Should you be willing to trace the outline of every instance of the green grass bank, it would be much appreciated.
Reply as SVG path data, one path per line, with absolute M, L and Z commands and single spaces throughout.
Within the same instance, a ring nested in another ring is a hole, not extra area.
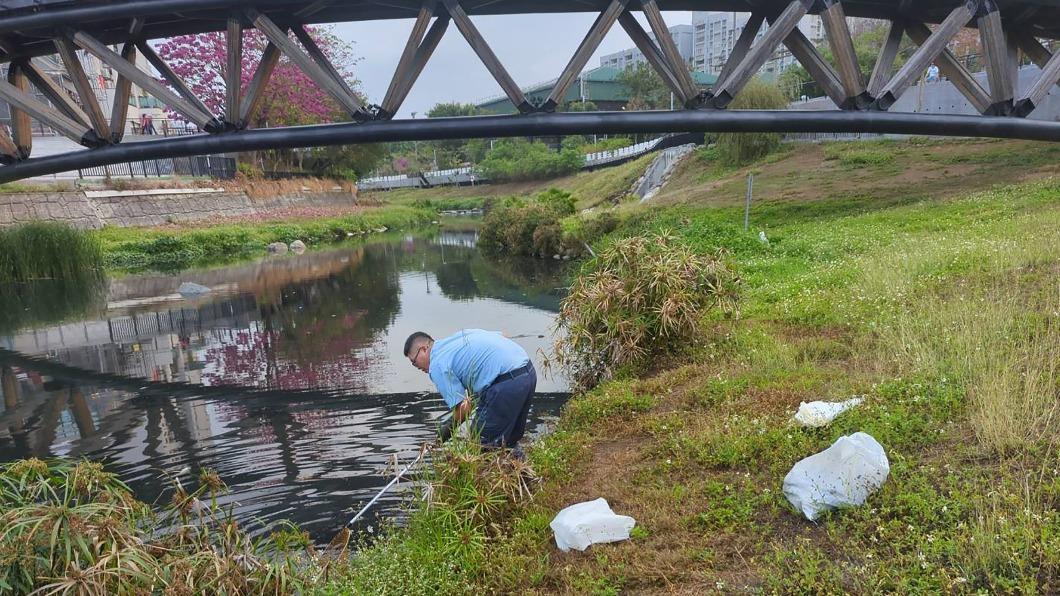
M 1060 181 L 1052 177 L 1057 164 L 1026 144 L 1022 181 L 994 166 L 1013 146 L 997 143 L 914 141 L 829 145 L 772 156 L 754 166 L 769 192 L 753 210 L 751 231 L 744 232 L 742 207 L 723 190 L 747 171 L 709 171 L 697 157 L 674 177 L 685 196 L 668 187 L 652 207 L 621 206 L 624 224 L 603 242 L 650 231 L 671 231 L 704 256 L 723 246 L 743 282 L 740 319 L 711 316 L 701 340 L 680 346 L 641 374 L 621 376 L 569 401 L 555 432 L 532 447 L 533 499 L 493 489 L 487 463 L 457 450 L 440 460 L 425 481 L 433 505 L 416 502 L 407 527 L 395 530 L 356 559 L 320 593 L 776 593 L 1053 593 L 1060 589 L 1060 211 Z M 869 432 L 883 445 L 891 462 L 890 478 L 864 505 L 807 523 L 790 506 L 781 492 L 783 477 L 794 463 L 854 431 Z M 639 522 L 631 541 L 565 555 L 555 549 L 548 523 L 560 508 L 600 496 Z M 822 429 L 797 428 L 789 420 L 802 401 L 843 399 L 863 394 L 866 403 Z M 852 168 L 858 184 L 821 188 L 822 172 Z M 804 171 L 786 187 L 776 179 Z
M 290 243 L 298 239 L 310 246 L 341 241 L 351 237 L 368 235 L 383 230 L 402 230 L 429 225 L 438 214 L 429 208 L 404 205 L 385 205 L 377 207 L 368 207 L 339 217 L 299 218 L 282 221 L 251 221 L 211 226 L 207 225 L 183 225 L 158 228 L 105 228 L 88 234 L 102 246 L 106 265 L 110 268 L 125 270 L 148 269 L 180 269 L 196 264 L 227 261 L 263 253 L 268 244 L 275 242 Z
M 915 140 L 811 145 L 781 151 L 745 168 L 719 168 L 708 149 L 686 160 L 651 204 L 616 204 L 619 227 L 594 243 L 597 250 L 626 238 L 665 231 L 703 258 L 720 254 L 742 281 L 736 318 L 705 310 L 698 338 L 667 347 L 644 366 L 629 370 L 570 400 L 552 433 L 530 447 L 528 466 L 456 442 L 436 454 L 405 521 L 349 557 L 347 550 L 280 559 L 280 568 L 263 564 L 254 578 L 236 573 L 245 551 L 260 561 L 301 543 L 293 536 L 249 549 L 239 536 L 224 542 L 223 517 L 198 528 L 177 557 L 210 581 L 241 580 L 231 593 L 272 593 L 280 576 L 291 589 L 314 594 L 672 594 L 932 594 L 1057 593 L 1060 589 L 1060 155 L 1054 146 L 1034 143 Z M 861 507 L 832 513 L 811 524 L 795 512 L 782 494 L 782 479 L 794 463 L 857 430 L 871 434 L 883 445 L 892 464 L 888 481 Z M 617 512 L 638 520 L 631 540 L 575 553 L 558 552 L 548 525 L 559 508 L 603 496 Z M 802 401 L 843 399 L 863 395 L 866 402 L 822 429 L 797 428 L 789 420 Z M 48 503 L 38 513 L 63 523 L 61 540 L 76 552 L 97 527 Z M 24 542 L 49 554 L 43 567 L 53 574 L 71 570 L 45 534 L 0 551 L 0 565 Z M 743 182 L 750 171 L 758 180 L 750 230 L 743 230 Z M 416 199 L 461 199 L 456 189 L 423 191 Z M 390 207 L 420 213 L 397 194 Z M 170 567 L 147 560 L 153 579 Z M 205 496 L 214 478 L 186 492 Z M 555 181 L 522 192 L 541 192 Z

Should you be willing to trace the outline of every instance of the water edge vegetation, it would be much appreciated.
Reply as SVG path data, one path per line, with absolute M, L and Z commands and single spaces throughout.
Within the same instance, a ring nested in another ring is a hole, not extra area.
M 812 593 L 1050 593 L 1060 588 L 1060 268 L 1060 180 L 1049 178 L 931 197 L 932 181 L 902 197 L 870 186 L 921 149 L 910 143 L 854 143 L 833 151 L 835 167 L 866 167 L 857 190 L 830 196 L 817 184 L 814 200 L 766 200 L 755 207 L 753 230 L 743 231 L 741 206 L 669 200 L 664 191 L 652 206 L 621 205 L 619 227 L 595 244 L 598 251 L 628 238 L 669 231 L 701 257 L 726 249 L 725 262 L 743 279 L 739 320 L 707 311 L 695 346 L 658 355 L 647 372 L 622 374 L 570 400 L 555 431 L 530 449 L 531 469 L 506 463 L 458 442 L 433 460 L 407 522 L 320 573 L 314 565 L 300 567 L 313 593 L 617 593 L 621 591 Z M 816 525 L 804 521 L 787 505 L 779 486 L 792 463 L 855 431 L 869 432 L 885 446 L 892 464 L 890 479 L 865 506 L 828 515 Z M 599 495 L 639 522 L 630 542 L 565 555 L 553 548 L 548 524 L 558 508 Z M 842 398 L 864 394 L 865 404 L 823 429 L 796 429 L 788 420 L 800 401 Z M 709 185 L 721 195 L 726 172 L 686 170 L 677 174 L 678 183 Z M 805 184 L 808 173 L 788 177 L 789 184 Z M 977 165 L 988 167 L 1006 156 L 999 154 Z M 591 274 L 600 261 L 587 263 L 581 275 Z M 781 161 L 806 159 L 788 152 Z

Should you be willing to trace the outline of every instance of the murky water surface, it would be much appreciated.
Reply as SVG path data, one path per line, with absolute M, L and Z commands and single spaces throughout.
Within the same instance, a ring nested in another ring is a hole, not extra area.
M 174 474 L 190 483 L 201 468 L 215 468 L 232 489 L 228 499 L 241 519 L 262 525 L 284 518 L 300 523 L 318 540 L 328 540 L 388 479 L 380 474 L 394 454 L 409 462 L 446 410 L 426 375 L 413 368 L 400 352 L 406 336 L 419 329 L 440 338 L 465 326 L 499 330 L 520 343 L 534 359 L 538 369 L 551 341 L 551 325 L 561 297 L 562 273 L 554 262 L 488 260 L 474 249 L 476 233 L 447 231 L 428 238 L 407 237 L 171 275 L 150 274 L 112 278 L 97 297 L 65 288 L 35 287 L 32 302 L 0 319 L 23 328 L 0 334 L 0 377 L 4 402 L 0 414 L 0 462 L 27 457 L 85 457 L 107 461 L 144 501 L 167 500 Z M 531 415 L 538 433 L 565 400 L 566 383 L 562 378 L 542 376 Z M 182 282 L 196 282 L 213 290 L 202 297 L 183 297 L 175 292 Z M 394 514 L 401 502 L 400 492 L 386 498 L 376 515 Z

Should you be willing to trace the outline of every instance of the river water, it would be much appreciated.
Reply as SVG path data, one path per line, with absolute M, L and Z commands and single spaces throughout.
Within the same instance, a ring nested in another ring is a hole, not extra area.
M 4 397 L 0 417 L 0 462 L 29 457 L 85 457 L 106 462 L 145 502 L 167 501 L 175 475 L 188 486 L 202 468 L 216 469 L 232 490 L 225 500 L 240 519 L 259 529 L 284 518 L 300 524 L 318 541 L 326 541 L 389 479 L 381 474 L 395 455 L 401 463 L 411 461 L 446 410 L 426 375 L 412 367 L 401 353 L 405 337 L 420 329 L 438 338 L 468 326 L 501 331 L 522 345 L 534 360 L 540 375 L 532 414 L 531 433 L 544 430 L 566 398 L 566 381 L 543 373 L 542 359 L 551 342 L 551 328 L 562 292 L 563 273 L 554 261 L 492 261 L 478 254 L 475 231 L 443 231 L 428 237 L 399 237 L 216 268 L 112 278 L 96 293 L 60 287 L 36 287 L 25 305 L 3 305 L 26 315 L 0 318 L 22 329 L 0 334 L 0 385 Z M 370 520 L 399 512 L 403 497 L 400 490 L 383 500 Z M 198 282 L 212 291 L 193 299 L 175 293 L 182 282 Z

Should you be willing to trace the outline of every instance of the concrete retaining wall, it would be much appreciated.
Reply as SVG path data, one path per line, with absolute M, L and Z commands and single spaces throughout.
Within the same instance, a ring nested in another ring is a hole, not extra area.
M 35 220 L 60 221 L 82 229 L 97 229 L 107 225 L 120 227 L 157 225 L 209 219 L 260 214 L 278 209 L 294 207 L 342 207 L 356 204 L 355 194 L 347 192 L 307 192 L 260 199 L 252 198 L 241 192 L 229 192 L 216 189 L 188 189 L 182 190 L 128 191 L 89 191 L 0 194 L 0 227 Z

